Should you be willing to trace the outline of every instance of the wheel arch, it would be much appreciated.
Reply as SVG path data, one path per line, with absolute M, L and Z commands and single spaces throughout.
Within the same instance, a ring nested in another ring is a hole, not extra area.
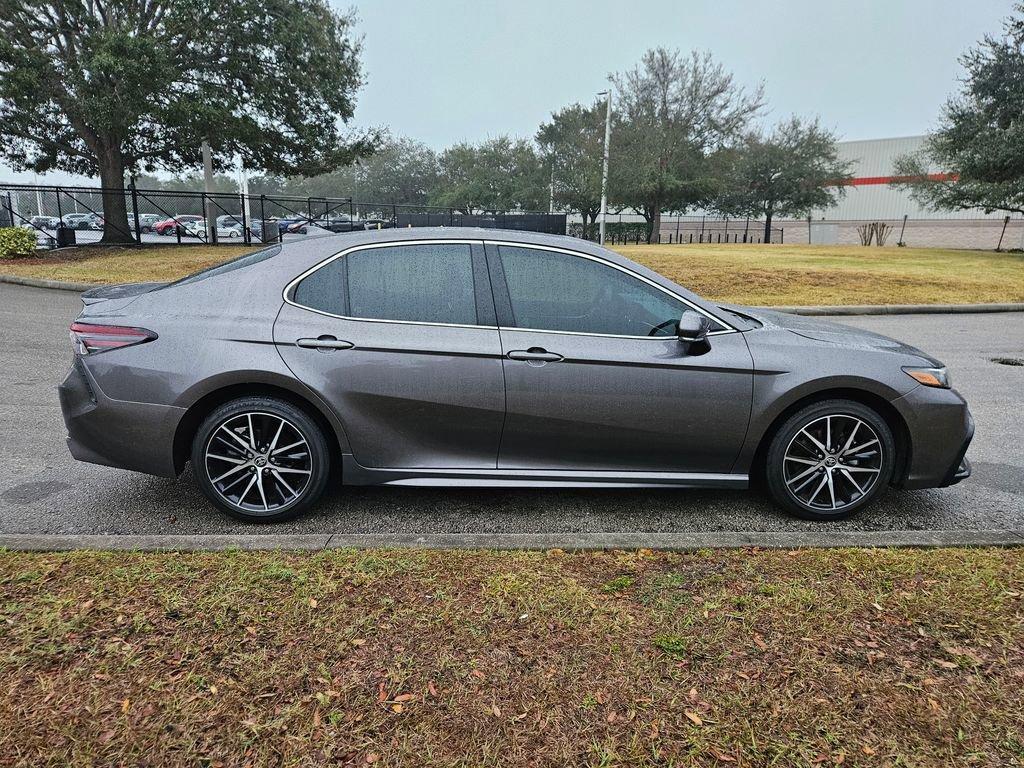
M 882 396 L 866 390 L 849 387 L 835 387 L 820 390 L 807 394 L 795 400 L 780 411 L 763 432 L 760 437 L 750 465 L 750 478 L 763 485 L 767 453 L 773 439 L 781 427 L 793 414 L 809 405 L 831 399 L 843 399 L 855 401 L 877 412 L 891 430 L 896 446 L 895 465 L 891 484 L 895 486 L 901 485 L 910 466 L 911 444 L 909 427 L 897 408 Z
M 300 409 L 313 419 L 323 433 L 330 451 L 331 466 L 340 471 L 341 457 L 347 444 L 343 429 L 323 405 L 283 384 L 270 381 L 236 381 L 223 384 L 205 393 L 189 406 L 176 425 L 173 441 L 173 458 L 175 471 L 180 474 L 188 461 L 193 440 L 202 422 L 213 410 L 227 402 L 244 397 L 262 396 L 280 399 Z

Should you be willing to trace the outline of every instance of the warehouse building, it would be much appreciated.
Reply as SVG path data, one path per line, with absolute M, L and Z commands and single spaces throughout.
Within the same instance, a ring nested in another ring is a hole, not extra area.
M 1019 216 L 1012 216 L 1004 231 L 1005 212 L 986 214 L 983 210 L 960 211 L 931 211 L 914 201 L 908 191 L 890 186 L 896 178 L 895 165 L 897 157 L 922 150 L 925 139 L 924 135 L 894 138 L 840 142 L 838 146 L 840 158 L 851 162 L 853 178 L 846 190 L 845 196 L 833 207 L 813 212 L 808 233 L 808 221 L 786 221 L 779 224 L 784 229 L 786 242 L 808 242 L 824 244 L 860 244 L 858 226 L 881 221 L 893 228 L 886 244 L 893 245 L 902 240 L 907 246 L 929 246 L 975 248 L 995 248 L 1002 236 L 1002 248 L 1021 248 L 1024 235 L 1024 220 Z

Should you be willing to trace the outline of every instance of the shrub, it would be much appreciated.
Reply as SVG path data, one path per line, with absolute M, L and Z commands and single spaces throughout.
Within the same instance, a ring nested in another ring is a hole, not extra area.
M 0 232 L 0 260 L 31 256 L 35 254 L 37 242 L 34 231 L 19 227 L 1 227 Z

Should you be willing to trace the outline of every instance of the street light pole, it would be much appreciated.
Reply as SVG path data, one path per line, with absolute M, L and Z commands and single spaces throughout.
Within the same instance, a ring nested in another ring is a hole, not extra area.
M 612 104 L 612 90 L 610 86 L 608 90 L 597 95 L 607 95 L 606 119 L 603 152 L 601 210 L 600 214 L 599 239 L 600 244 L 604 245 L 605 241 L 607 206 L 607 186 L 608 178 L 609 156 L 610 127 Z

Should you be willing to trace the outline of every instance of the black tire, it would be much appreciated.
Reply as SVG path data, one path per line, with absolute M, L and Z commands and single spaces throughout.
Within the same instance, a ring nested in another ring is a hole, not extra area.
M 193 440 L 191 458 L 197 483 L 204 494 L 218 509 L 237 519 L 253 522 L 276 522 L 294 518 L 315 504 L 324 491 L 330 471 L 330 454 L 326 439 L 318 425 L 304 411 L 288 402 L 271 397 L 255 396 L 233 400 L 218 407 L 202 422 Z
M 791 514 L 807 520 L 823 521 L 844 519 L 872 504 L 889 485 L 895 466 L 896 450 L 892 432 L 883 418 L 874 410 L 858 402 L 844 399 L 830 399 L 809 405 L 791 416 L 774 435 L 766 456 L 765 477 L 769 493 L 777 504 Z M 827 435 L 832 435 L 832 444 L 827 444 Z M 853 433 L 852 445 L 846 441 Z M 808 498 L 816 490 L 820 495 Z M 865 444 L 859 452 L 853 451 Z

